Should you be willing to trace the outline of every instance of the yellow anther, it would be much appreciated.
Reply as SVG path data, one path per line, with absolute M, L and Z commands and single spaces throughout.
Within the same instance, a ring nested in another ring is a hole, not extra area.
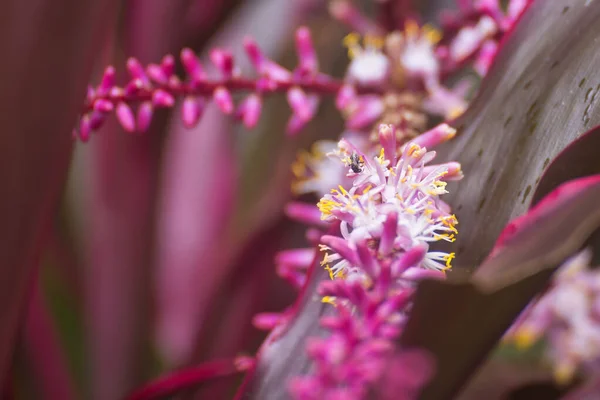
M 427 40 L 432 44 L 437 44 L 442 38 L 442 32 L 434 27 L 430 24 L 427 24 L 423 26 L 422 31 Z
M 324 199 L 325 198 L 321 199 L 317 205 L 319 209 L 323 215 L 321 217 L 322 220 L 326 219 L 326 217 L 332 213 L 333 209 L 341 206 L 343 204 L 333 201 L 334 200 Z
M 555 366 L 553 373 L 556 382 L 560 385 L 565 385 L 569 383 L 572 379 L 576 371 L 575 367 L 572 363 L 566 362 L 561 362 Z
M 444 269 L 445 270 L 451 269 L 451 262 L 455 257 L 455 253 L 452 252 L 445 256 L 444 257 L 445 262 L 446 260 L 446 265 Z
M 381 148 L 380 151 L 379 156 L 376 158 L 379 163 L 382 165 L 385 159 L 385 153 L 384 148 Z
M 465 112 L 466 108 L 462 106 L 457 106 L 452 108 L 451 108 L 446 115 L 447 119 L 451 119 L 449 120 L 455 119 L 462 115 Z
M 409 156 L 413 155 L 413 153 L 418 151 L 420 150 L 420 146 L 414 143 L 410 143 L 409 146 L 407 153 L 408 157 Z
M 321 300 L 322 303 L 328 303 L 335 306 L 335 298 L 331 296 L 323 296 Z
M 345 279 L 346 277 L 345 271 L 341 270 L 339 271 L 335 274 L 335 277 L 341 279 Z
M 324 269 L 328 272 L 330 279 L 333 280 L 334 278 L 333 272 L 330 266 L 329 265 L 325 265 Z
M 521 350 L 526 349 L 532 346 L 537 340 L 539 336 L 538 332 L 526 326 L 524 326 L 517 329 L 517 330 L 513 336 L 514 342 L 516 347 Z
M 364 38 L 364 46 L 367 47 L 374 49 L 381 49 L 385 43 L 385 39 L 383 37 L 370 34 L 366 34 Z
M 360 39 L 360 35 L 354 32 L 345 36 L 342 42 L 344 47 L 348 48 L 348 58 L 353 59 L 360 53 L 361 49 L 359 43 Z
M 345 47 L 347 47 L 359 44 L 360 40 L 360 36 L 359 34 L 355 32 L 351 32 L 344 37 L 342 42 Z

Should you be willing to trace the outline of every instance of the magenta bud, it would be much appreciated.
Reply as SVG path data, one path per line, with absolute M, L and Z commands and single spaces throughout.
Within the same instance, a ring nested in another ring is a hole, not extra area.
M 95 111 L 93 111 L 89 116 L 89 126 L 91 130 L 95 130 L 100 128 L 104 123 L 106 119 L 107 115 L 107 114 L 101 112 Z
M 175 101 L 174 97 L 169 93 L 164 90 L 160 89 L 158 89 L 153 92 L 152 99 L 153 104 L 157 107 L 171 107 L 174 105 Z
M 86 99 L 88 102 L 92 102 L 95 96 L 95 91 L 93 87 L 89 85 L 88 84 L 86 95 Z
M 116 108 L 116 115 L 118 120 L 126 132 L 135 132 L 135 117 L 133 112 L 130 106 L 124 102 L 120 102 Z
M 168 75 L 164 72 L 161 66 L 154 64 L 150 64 L 146 69 L 146 71 L 149 77 L 156 82 L 160 84 L 164 84 L 167 83 L 168 79 Z
M 173 90 L 180 87 L 181 85 L 181 80 L 175 75 L 171 75 L 168 80 L 168 84 L 171 89 Z
M 101 93 L 107 93 L 115 84 L 115 78 L 116 72 L 114 67 L 112 66 L 108 66 L 105 70 L 100 84 L 97 90 Z
M 233 73 L 233 58 L 232 54 L 225 50 L 221 49 L 214 49 L 210 51 L 210 58 L 214 65 L 218 68 L 225 78 L 230 78 Z
M 154 107 L 152 103 L 148 101 L 141 103 L 137 111 L 136 123 L 139 132 L 144 132 L 149 128 L 153 115 Z
M 202 114 L 204 107 L 204 100 L 193 96 L 188 96 L 183 100 L 182 111 L 182 117 L 184 124 L 187 128 L 191 128 L 195 126 L 198 122 Z
M 185 69 L 188 75 L 191 77 L 193 81 L 197 81 L 201 80 L 205 78 L 205 73 L 199 60 L 191 49 L 185 47 L 181 52 L 180 58 Z
M 252 128 L 256 126 L 260 117 L 262 108 L 262 100 L 260 96 L 256 94 L 250 94 L 245 100 L 241 107 L 243 111 L 242 117 L 244 125 L 248 128 Z
M 336 99 L 336 107 L 340 110 L 342 110 L 349 106 L 356 98 L 357 96 L 355 88 L 351 85 L 346 84 L 341 87 L 337 94 Z
M 95 111 L 97 111 L 105 113 L 111 112 L 114 108 L 114 106 L 112 102 L 108 100 L 104 99 L 98 99 L 93 103 L 93 107 Z
M 249 37 L 245 37 L 243 41 L 244 48 L 249 59 L 252 64 L 257 71 L 262 72 L 262 68 L 264 64 L 265 58 L 257 44 L 253 39 Z
M 127 60 L 127 69 L 132 78 L 136 79 L 140 79 L 145 83 L 147 83 L 148 79 L 141 63 L 135 58 L 132 57 Z
M 318 70 L 318 63 L 316 53 L 312 41 L 309 29 L 306 27 L 300 27 L 296 32 L 296 45 L 299 62 L 301 68 L 306 71 L 315 72 Z
M 312 114 L 311 105 L 307 95 L 305 94 L 303 90 L 298 87 L 294 87 L 287 91 L 287 96 L 288 102 L 294 113 L 296 115 L 303 121 L 307 121 L 312 118 Z
M 252 320 L 253 326 L 260 330 L 264 330 L 268 331 L 273 329 L 280 323 L 281 319 L 281 314 L 277 313 L 259 313 L 254 316 Z
M 90 123 L 90 119 L 88 115 L 84 115 L 79 122 L 78 133 L 79 138 L 84 142 L 86 142 L 89 140 L 91 131 Z
M 234 105 L 232 97 L 229 91 L 225 87 L 219 86 L 221 87 L 216 88 L 213 94 L 214 101 L 224 114 L 231 114 L 234 110 Z
M 133 79 L 126 85 L 123 91 L 125 96 L 131 96 L 136 94 L 142 89 L 144 85 L 141 79 Z
M 164 56 L 161 62 L 161 67 L 165 75 L 168 76 L 174 74 L 175 70 L 175 58 L 171 55 L 169 54 Z
M 115 86 L 109 90 L 109 95 L 114 98 L 122 97 L 124 95 L 124 91 L 122 88 Z

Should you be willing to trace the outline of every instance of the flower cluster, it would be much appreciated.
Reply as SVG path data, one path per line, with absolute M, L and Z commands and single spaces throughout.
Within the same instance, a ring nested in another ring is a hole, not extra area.
M 507 333 L 505 338 L 510 341 L 514 341 L 518 347 L 524 348 L 541 339 L 545 339 L 548 344 L 546 356 L 553 365 L 556 381 L 567 384 L 578 370 L 594 374 L 598 373 L 600 365 L 600 272 L 596 269 L 590 269 L 591 252 L 587 250 L 569 259 L 557 272 L 549 289 L 543 296 L 524 311 L 515 324 Z
M 212 78 L 191 49 L 181 50 L 180 58 L 187 77 L 182 80 L 176 73 L 175 57 L 166 55 L 159 64 L 150 64 L 145 67 L 135 58 L 127 60 L 127 68 L 130 78 L 124 86 L 117 85 L 116 69 L 111 66 L 107 67 L 99 85 L 88 89 L 83 111 L 74 134 L 86 142 L 91 132 L 101 127 L 113 110 L 124 130 L 128 132 L 142 132 L 148 129 L 156 108 L 173 107 L 179 97 L 183 98 L 181 112 L 185 126 L 192 127 L 197 124 L 208 101 L 212 99 L 223 113 L 232 115 L 250 128 L 256 125 L 261 113 L 263 97 L 273 92 L 285 92 L 292 112 L 288 127 L 288 133 L 296 133 L 312 118 L 319 104 L 319 94 L 337 93 L 341 84 L 334 79 L 318 71 L 318 63 L 309 30 L 303 27 L 296 31 L 296 45 L 299 63 L 293 71 L 288 70 L 266 57 L 255 42 L 248 37 L 244 42 L 244 49 L 257 74 L 255 79 L 244 78 L 229 51 L 222 49 L 213 49 L 210 53 L 210 59 L 219 76 Z M 232 94 L 236 91 L 250 92 L 236 107 Z
M 297 399 L 307 399 L 333 397 L 361 399 L 380 377 L 410 308 L 415 282 L 425 277 L 443 279 L 455 254 L 430 250 L 430 245 L 437 241 L 455 241 L 457 219 L 439 197 L 445 193 L 447 181 L 463 178 L 460 166 L 457 162 L 429 165 L 436 153 L 428 150 L 453 137 L 456 131 L 445 123 L 427 131 L 430 115 L 452 120 L 466 110 L 466 94 L 473 83 L 464 79 L 451 89 L 443 85 L 448 76 L 470 65 L 479 75 L 485 75 L 497 48 L 497 42 L 524 9 L 526 2 L 511 2 L 505 14 L 497 1 L 461 2 L 458 13 L 444 16 L 444 31 L 407 19 L 402 30 L 389 32 L 363 16 L 347 2 L 339 0 L 332 4 L 331 13 L 356 31 L 344 39 L 351 60 L 342 86 L 337 94 L 336 104 L 347 122 L 339 142 L 321 141 L 314 144 L 311 152 L 301 152 L 292 169 L 296 179 L 292 187 L 294 194 L 314 193 L 321 197 L 317 207 L 293 201 L 287 208 L 288 216 L 314 226 L 306 232 L 309 242 L 325 253 L 321 262 L 332 280 L 320 282 L 318 290 L 323 302 L 333 304 L 336 313 L 322 318 L 321 325 L 330 331 L 329 337 L 310 339 L 307 351 L 314 362 L 311 374 L 294 379 L 291 389 Z M 302 287 L 317 251 L 313 248 L 285 250 L 277 256 L 278 273 L 296 287 Z M 320 235 L 321 229 L 332 222 L 339 223 L 340 236 Z
M 295 34 L 299 64 L 292 72 L 266 57 L 251 38 L 245 40 L 244 49 L 256 72 L 256 78 L 244 78 L 230 51 L 214 48 L 210 53 L 210 60 L 218 75 L 211 78 L 192 50 L 184 49 L 179 56 L 186 75 L 184 80 L 177 75 L 175 57 L 166 55 L 160 63 L 144 66 L 134 57 L 127 61 L 128 81 L 122 86 L 118 85 L 116 71 L 112 66 L 107 67 L 98 86 L 89 88 L 74 136 L 86 142 L 93 131 L 101 127 L 113 111 L 126 132 L 143 132 L 149 128 L 155 109 L 173 107 L 178 97 L 183 99 L 181 111 L 183 121 L 189 128 L 197 124 L 208 101 L 212 99 L 223 113 L 232 115 L 249 127 L 255 127 L 260 116 L 264 96 L 276 92 L 285 92 L 292 111 L 287 130 L 291 134 L 297 133 L 315 114 L 321 94 L 337 95 L 337 106 L 344 116 L 348 129 L 361 130 L 383 123 L 395 125 L 405 141 L 425 130 L 426 112 L 450 118 L 460 115 L 466 107 L 465 94 L 471 86 L 470 81 L 461 81 L 451 90 L 442 85 L 443 79 L 470 64 L 481 75 L 485 74 L 497 49 L 497 41 L 514 23 L 528 2 L 511 0 L 507 13 L 503 13 L 498 0 L 483 0 L 462 2 L 459 13 L 446 15 L 443 22 L 445 34 L 429 25 L 421 27 L 414 21 L 407 20 L 403 30 L 388 33 L 361 15 L 346 1 L 332 2 L 332 14 L 358 32 L 348 35 L 345 41 L 351 61 L 344 81 L 340 81 L 319 71 L 317 58 L 308 29 L 301 26 Z M 249 93 L 237 106 L 232 93 L 240 91 Z M 359 34 L 366 34 L 361 47 Z
M 307 350 L 315 363 L 313 375 L 297 378 L 292 385 L 292 389 L 298 399 L 324 398 L 343 394 L 347 398 L 363 398 L 370 385 L 379 379 L 386 360 L 394 349 L 394 342 L 401 332 L 416 281 L 423 278 L 443 278 L 445 270 L 449 269 L 453 254 L 429 250 L 430 243 L 441 240 L 454 241 L 457 221 L 439 197 L 445 193 L 446 180 L 462 178 L 458 164 L 428 165 L 436 155 L 422 146 L 433 146 L 452 137 L 455 131 L 447 125 L 443 124 L 402 146 L 397 153 L 396 138 L 393 125 L 381 125 L 379 131 L 380 151 L 378 156 L 371 156 L 363 153 L 345 138 L 341 140 L 337 149 L 327 155 L 347 166 L 347 174 L 352 180 L 352 186 L 347 191 L 342 185 L 323 196 L 318 205 L 323 221 L 339 221 L 341 236 L 324 235 L 321 239 L 320 249 L 325 252 L 321 265 L 329 272 L 330 281 L 321 282 L 318 289 L 323 301 L 335 305 L 336 315 L 322 317 L 321 324 L 332 333 L 326 338 L 312 339 Z

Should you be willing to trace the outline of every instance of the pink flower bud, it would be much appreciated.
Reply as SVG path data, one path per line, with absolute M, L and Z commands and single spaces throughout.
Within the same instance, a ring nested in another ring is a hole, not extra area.
M 153 92 L 152 99 L 153 104 L 157 107 L 171 107 L 174 105 L 175 101 L 174 97 L 169 93 L 164 90 L 160 89 L 158 89 Z
M 336 99 L 336 106 L 339 110 L 343 110 L 356 100 L 357 96 L 354 86 L 348 84 L 344 84 L 338 92 Z
M 145 85 L 149 84 L 149 81 L 145 71 L 141 63 L 135 58 L 132 57 L 127 60 L 127 69 L 131 77 L 135 79 L 140 79 Z
M 98 99 L 94 102 L 93 106 L 94 110 L 100 112 L 107 113 L 111 112 L 114 108 L 114 107 L 113 103 L 108 100 L 104 99 Z
M 213 98 L 215 102 L 221 111 L 226 114 L 231 114 L 234 110 L 234 105 L 232 97 L 230 92 L 224 87 L 220 86 L 220 87 L 216 88 L 213 94 Z
M 137 112 L 136 124 L 139 132 L 145 132 L 149 128 L 152 118 L 154 110 L 154 107 L 150 101 L 146 101 L 141 104 L 138 109 Z
M 296 37 L 296 45 L 298 56 L 300 66 L 303 70 L 315 73 L 318 69 L 318 62 L 316 54 L 312 41 L 309 29 L 305 27 L 300 27 L 296 32 L 295 39 Z
M 89 140 L 91 131 L 89 115 L 84 115 L 81 119 L 79 123 L 78 130 L 78 135 L 80 139 L 84 142 L 86 142 Z
M 294 114 L 298 116 L 302 120 L 307 121 L 312 118 L 312 112 L 310 103 L 307 96 L 302 89 L 298 87 L 294 87 L 287 91 L 287 96 L 288 102 Z
M 205 100 L 194 96 L 187 96 L 184 100 L 182 107 L 182 118 L 184 123 L 186 127 L 191 128 L 195 126 L 198 122 L 202 114 L 205 104 Z
M 183 65 L 187 73 L 192 79 L 192 81 L 196 82 L 205 79 L 206 75 L 202 66 L 199 60 L 191 49 L 185 48 L 181 51 L 181 55 L 180 57 Z
M 96 130 L 100 128 L 104 123 L 108 115 L 102 112 L 94 111 L 92 113 L 88 114 L 89 116 L 89 126 L 91 130 Z
M 161 68 L 166 76 L 171 76 L 175 71 L 175 58 L 171 55 L 169 54 L 164 56 L 161 62 Z
M 223 75 L 223 77 L 227 79 L 232 77 L 233 73 L 234 66 L 233 57 L 231 53 L 225 50 L 221 49 L 214 49 L 210 51 L 209 56 L 214 65 L 218 68 Z
M 281 319 L 281 314 L 277 313 L 262 313 L 255 315 L 252 321 L 253 326 L 260 330 L 264 330 L 269 331 L 273 329 L 280 323 Z
M 118 120 L 124 129 L 128 132 L 135 132 L 135 117 L 131 107 L 124 102 L 119 102 L 116 108 L 116 115 Z
M 253 93 L 248 96 L 242 103 L 239 108 L 239 111 L 244 124 L 247 128 L 252 128 L 256 126 L 260 117 L 262 108 L 262 101 L 261 97 L 257 94 Z
M 168 75 L 166 74 L 165 73 L 160 65 L 152 64 L 150 64 L 146 69 L 147 74 L 151 79 L 160 84 L 164 84 L 167 83 L 168 79 Z
M 98 89 L 99 94 L 106 94 L 115 84 L 115 74 L 116 76 L 115 68 L 111 66 L 108 66 L 105 70 L 99 86 Z

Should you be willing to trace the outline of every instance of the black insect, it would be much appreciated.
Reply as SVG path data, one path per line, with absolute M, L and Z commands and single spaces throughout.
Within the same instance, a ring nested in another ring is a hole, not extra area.
M 352 153 L 350 157 L 350 167 L 354 173 L 358 173 L 362 172 L 363 164 L 362 158 L 356 153 Z

